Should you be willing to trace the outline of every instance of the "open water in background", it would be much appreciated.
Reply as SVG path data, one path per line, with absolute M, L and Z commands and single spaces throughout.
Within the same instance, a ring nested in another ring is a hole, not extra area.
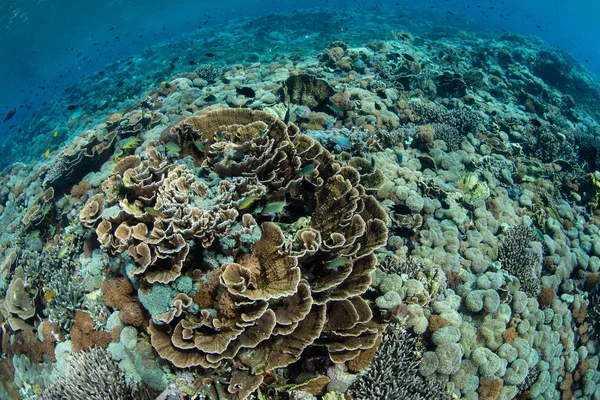
M 600 26 L 597 22 L 600 15 L 600 1 L 596 0 L 493 0 L 471 1 L 446 0 L 392 1 L 320 0 L 299 1 L 225 0 L 218 1 L 186 0 L 159 1 L 155 0 L 54 0 L 23 1 L 19 0 L 2 0 L 0 6 L 0 116 L 16 107 L 17 113 L 8 123 L 0 123 L 0 138 L 19 128 L 20 123 L 44 102 L 48 102 L 84 77 L 96 72 L 108 64 L 139 53 L 149 46 L 197 30 L 218 30 L 226 21 L 263 15 L 272 12 L 290 12 L 307 7 L 342 8 L 380 7 L 382 13 L 389 12 L 392 19 L 408 7 L 422 11 L 422 17 L 444 25 L 458 26 L 474 30 L 508 31 L 513 33 L 537 35 L 548 43 L 568 51 L 593 72 L 600 75 Z M 319 21 L 314 25 L 317 32 L 321 24 L 326 25 L 329 21 Z M 358 31 L 362 28 L 358 25 L 350 28 Z

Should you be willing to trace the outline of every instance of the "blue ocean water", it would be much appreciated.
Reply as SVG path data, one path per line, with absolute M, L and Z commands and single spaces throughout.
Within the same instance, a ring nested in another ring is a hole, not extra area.
M 0 80 L 3 89 L 0 95 L 0 111 L 3 115 L 15 107 L 17 111 L 10 124 L 0 124 L 0 132 L 3 137 L 18 128 L 19 123 L 42 104 L 49 102 L 58 94 L 88 75 L 99 71 L 107 65 L 132 56 L 153 45 L 196 30 L 210 31 L 223 29 L 223 24 L 242 18 L 249 18 L 273 12 L 292 12 L 299 9 L 317 6 L 332 10 L 343 9 L 355 10 L 378 6 L 391 23 L 405 10 L 414 10 L 419 19 L 426 19 L 433 24 L 459 26 L 477 31 L 501 31 L 538 36 L 549 44 L 568 51 L 593 73 L 600 73 L 600 29 L 596 21 L 600 11 L 596 0 L 564 1 L 451 1 L 429 0 L 420 5 L 404 0 L 371 2 L 367 1 L 305 1 L 297 2 L 275 1 L 230 1 L 214 2 L 177 0 L 168 4 L 161 1 L 116 0 L 107 2 L 96 1 L 84 3 L 73 0 L 63 0 L 57 3 L 43 0 L 25 4 L 16 0 L 5 0 L 0 15 Z M 314 25 L 308 28 L 317 33 L 332 21 L 314 21 Z M 346 29 L 360 31 L 363 27 L 358 23 Z M 401 24 L 410 25 L 412 21 L 397 21 Z
M 600 34 L 598 1 L 337 1 L 141 1 L 137 0 L 13 2 L 0 3 L 0 327 L 0 399 L 118 399 L 301 400 L 600 399 Z

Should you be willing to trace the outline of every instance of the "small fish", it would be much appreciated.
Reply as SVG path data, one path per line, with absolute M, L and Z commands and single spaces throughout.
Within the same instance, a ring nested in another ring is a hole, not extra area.
M 329 105 L 329 104 L 326 106 L 334 112 L 337 113 L 341 113 L 343 110 L 339 107 L 333 105 Z
M 78 107 L 75 105 L 70 105 L 66 108 L 70 111 L 75 109 Z
M 393 212 L 399 214 L 404 215 L 408 215 L 413 213 L 411 209 L 407 206 L 403 204 L 394 204 L 392 207 Z
M 224 138 L 224 136 L 223 132 L 219 130 L 219 131 L 216 132 L 216 136 L 218 140 L 223 140 Z
M 211 57 L 211 58 L 216 56 L 216 54 L 214 53 L 209 52 L 205 53 L 206 58 L 207 57 Z
M 16 108 L 12 108 L 5 116 L 3 122 L 5 122 L 9 120 L 14 116 L 16 112 Z
M 164 86 L 165 85 L 168 83 L 166 81 L 162 81 L 160 84 Z
M 244 87 L 240 88 L 236 88 L 236 92 L 238 95 L 242 95 L 246 97 L 253 98 L 254 98 L 256 94 L 254 90 L 252 88 L 248 87 Z
M 164 145 L 164 146 L 167 151 L 179 152 L 182 150 L 180 146 L 179 147 L 176 143 L 170 142 L 169 142 Z
M 338 257 L 329 261 L 326 265 L 326 269 L 331 270 L 337 272 L 339 267 L 342 266 L 347 265 L 350 261 L 343 257 Z
M 199 63 L 193 60 L 190 60 L 189 63 L 189 65 L 195 65 Z
M 259 135 L 261 138 L 264 137 L 267 132 L 267 129 L 263 129 L 265 130 L 261 130 L 259 133 Z
M 260 197 L 246 197 L 246 198 L 242 200 L 238 207 L 238 210 L 243 210 L 248 208 L 256 201 L 260 199 Z
M 39 237 L 40 233 L 39 229 L 28 234 L 25 238 L 27 240 L 31 240 L 35 238 Z
M 206 152 L 206 148 L 203 142 L 199 141 L 195 141 L 194 144 L 199 151 L 203 153 L 205 153 Z
M 155 209 L 151 207 L 145 207 L 144 210 L 146 213 L 152 216 L 157 217 L 165 218 L 166 216 L 166 215 Z
M 63 258 L 68 255 L 69 249 L 68 247 L 62 247 L 59 251 L 57 256 L 59 257 L 57 258 Z
M 58 131 L 55 131 L 53 134 L 54 137 L 57 137 L 58 135 Z
M 403 161 L 403 157 L 401 153 L 399 152 L 395 152 L 395 153 L 397 160 L 398 164 L 400 164 L 401 165 Z
M 332 128 L 335 123 L 335 119 L 333 119 L 329 121 L 326 124 L 326 129 L 328 129 Z
M 312 163 L 305 166 L 299 171 L 298 175 L 303 176 L 309 176 L 315 170 L 316 166 L 314 163 Z
M 541 121 L 540 121 L 537 119 L 532 119 L 531 118 L 530 123 L 533 125 L 537 127 L 541 127 L 542 125 Z
M 136 148 L 138 145 L 140 141 L 140 140 L 135 137 L 131 137 L 122 141 L 121 144 L 122 149 L 130 150 Z
M 53 291 L 48 291 L 50 292 L 45 292 L 44 295 L 45 299 L 48 301 L 52 299 L 55 295 L 56 293 Z
M 50 149 L 47 149 L 44 154 L 44 157 L 47 158 L 48 158 L 50 153 Z
M 335 142 L 338 145 L 343 149 L 347 149 L 351 147 L 351 143 L 350 140 L 343 136 L 339 135 L 336 135 L 332 136 L 332 138 Z
M 354 67 L 356 68 L 360 68 L 364 67 L 364 63 L 360 60 L 355 60 L 353 64 Z
M 357 126 L 357 121 L 355 117 L 351 117 L 351 119 L 353 126 Z
M 416 233 L 413 229 L 406 227 L 399 226 L 395 225 L 397 226 L 392 226 L 391 231 L 394 236 L 398 236 L 402 237 L 407 238 L 414 236 Z
M 295 114 L 299 116 L 301 116 L 303 114 L 303 110 L 299 107 L 296 107 L 294 111 Z
M 286 200 L 284 199 L 283 201 L 270 203 L 265 206 L 262 211 L 261 214 L 265 216 L 269 215 L 273 215 L 278 213 L 282 211 L 283 209 L 287 204 Z
M 205 97 L 204 101 L 209 102 L 215 102 L 217 97 L 212 94 L 210 95 L 206 97 Z

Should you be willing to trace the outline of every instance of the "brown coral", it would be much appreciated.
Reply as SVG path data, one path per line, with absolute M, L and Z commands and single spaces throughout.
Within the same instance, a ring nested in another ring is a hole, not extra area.
M 38 328 L 44 341 L 39 340 L 38 335 L 34 331 L 30 329 L 19 331 L 14 334 L 14 340 L 3 349 L 9 356 L 26 354 L 34 364 L 39 364 L 46 358 L 52 362 L 56 361 L 54 349 L 57 341 L 63 339 L 63 335 L 59 326 L 44 320 Z
M 75 314 L 75 323 L 71 331 L 71 339 L 73 352 L 79 352 L 97 346 L 104 348 L 106 348 L 109 343 L 113 341 L 113 338 L 109 332 L 96 331 L 94 327 L 94 323 L 90 315 L 82 311 L 78 310 Z
M 539 300 L 539 304 L 541 308 L 545 308 L 551 305 L 556 295 L 553 289 L 548 287 L 544 287 L 541 291 L 541 292 L 538 299 Z
M 82 197 L 87 194 L 87 193 L 91 188 L 91 186 L 89 182 L 84 180 L 79 183 L 75 185 L 71 188 L 71 194 L 74 198 L 78 198 Z
M 232 359 L 238 367 L 250 371 L 250 381 L 228 389 L 242 393 L 259 384 L 258 374 L 296 362 L 308 346 L 319 346 L 335 362 L 349 361 L 373 348 L 381 330 L 362 295 L 369 287 L 376 260 L 373 252 L 387 242 L 387 214 L 361 183 L 361 174 L 352 166 L 340 167 L 328 151 L 310 137 L 300 134 L 298 128 L 263 112 L 244 109 L 221 109 L 201 113 L 178 123 L 163 136 L 181 147 L 179 154 L 191 156 L 203 172 L 199 176 L 184 165 L 167 162 L 154 145 L 148 146 L 143 157 L 129 156 L 117 163 L 103 187 L 107 203 L 119 210 L 99 222 L 96 231 L 100 245 L 114 253 L 129 251 L 137 264 L 131 273 L 139 277 L 142 292 L 149 292 L 156 283 L 168 283 L 183 275 L 191 277 L 196 291 L 176 294 L 169 311 L 154 316 L 148 328 L 152 345 L 161 356 L 180 368 L 195 366 L 215 368 Z M 278 218 L 281 225 L 266 221 L 262 211 L 269 203 L 280 201 L 284 195 L 287 202 Z M 117 305 L 126 301 L 115 294 L 105 295 L 107 303 Z M 309 175 L 301 174 L 301 168 L 314 163 L 314 169 Z M 208 174 L 219 182 L 215 187 L 205 183 Z M 216 262 L 214 253 L 230 260 Z M 292 205 L 301 210 L 300 217 L 291 211 Z M 371 174 L 359 161 L 355 161 L 357 166 Z M 255 199 L 249 206 L 244 200 Z
M 500 378 L 494 377 L 480 377 L 480 385 L 478 389 L 479 399 L 486 400 L 494 400 L 498 399 L 501 390 L 503 386 L 503 382 Z

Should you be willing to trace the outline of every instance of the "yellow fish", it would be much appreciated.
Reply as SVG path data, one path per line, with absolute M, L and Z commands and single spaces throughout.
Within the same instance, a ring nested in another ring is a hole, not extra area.
M 55 292 L 53 291 L 48 291 L 50 292 L 45 292 L 44 295 L 46 299 L 47 300 L 49 301 L 50 300 L 55 296 Z
M 166 215 L 155 209 L 151 207 L 145 207 L 144 210 L 146 213 L 152 216 L 157 217 L 166 218 Z
M 58 131 L 55 131 L 53 134 L 54 137 L 57 137 L 58 135 Z
M 238 209 L 239 210 L 241 210 L 249 208 L 255 201 L 261 199 L 258 197 L 247 197 L 239 204 Z
M 44 157 L 47 158 L 48 158 L 50 153 L 50 149 L 47 149 L 44 154 Z
M 162 85 L 166 85 L 167 82 L 166 81 L 162 81 L 160 84 Z

